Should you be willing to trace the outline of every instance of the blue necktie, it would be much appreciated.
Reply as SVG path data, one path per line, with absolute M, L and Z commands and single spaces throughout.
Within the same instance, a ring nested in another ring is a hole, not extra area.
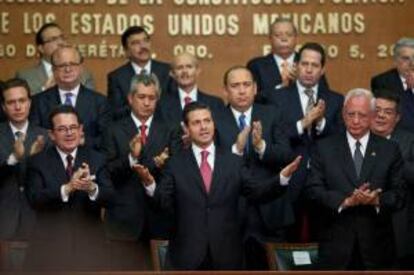
M 74 95 L 71 93 L 67 93 L 66 92 L 65 97 L 64 105 L 71 106 L 73 107 L 72 96 Z
M 242 113 L 239 117 L 239 128 L 240 132 L 245 128 L 247 124 L 246 123 L 246 115 Z M 248 153 L 249 146 L 250 140 L 250 135 L 246 143 L 244 150 L 244 154 L 247 155 Z

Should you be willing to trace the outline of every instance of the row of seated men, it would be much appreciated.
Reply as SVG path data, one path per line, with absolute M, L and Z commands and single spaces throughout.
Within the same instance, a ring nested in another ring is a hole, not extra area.
M 300 165 L 289 181 L 288 192 L 265 203 L 250 205 L 250 201 L 240 203 L 241 213 L 247 216 L 245 244 L 246 255 L 254 255 L 245 259 L 248 268 L 263 268 L 263 255 L 259 243 L 268 240 L 278 241 L 299 240 L 338 241 L 332 232 L 321 231 L 321 226 L 333 221 L 321 215 L 316 203 L 321 198 L 313 192 L 306 192 L 313 201 L 310 205 L 304 202 L 304 186 L 310 172 L 310 156 L 317 149 L 315 141 L 342 131 L 342 96 L 330 91 L 324 75 L 325 56 L 323 50 L 318 44 L 308 43 L 298 52 L 296 67 L 289 66 L 290 71 L 283 73 L 287 87 L 256 88 L 255 78 L 260 85 L 259 77 L 242 66 L 229 69 L 224 77 L 224 86 L 230 107 L 225 108 L 219 100 L 201 93 L 190 93 L 196 86 L 196 77 L 199 73 L 198 63 L 193 56 L 186 54 L 178 56 L 174 61 L 172 73 L 177 84 L 160 81 L 166 92 L 159 95 L 154 91 L 152 75 L 139 71 L 138 76 L 116 77 L 121 72 L 134 66 L 130 63 L 109 75 L 108 81 L 114 88 L 108 90 L 109 107 L 104 97 L 83 88 L 76 93 L 82 78 L 80 54 L 73 47 L 62 46 L 54 52 L 51 58 L 55 84 L 51 89 L 33 97 L 30 123 L 42 126 L 70 136 L 79 129 L 77 123 L 60 128 L 53 125 L 53 120 L 48 119 L 51 110 L 58 104 L 74 105 L 82 121 L 85 143 L 106 153 L 109 161 L 107 167 L 114 191 L 105 212 L 107 238 L 114 240 L 137 240 L 148 237 L 171 237 L 170 232 L 177 236 L 180 231 L 170 226 L 182 220 L 152 209 L 151 203 L 147 203 L 147 190 L 139 185 L 149 176 L 142 167 L 135 165 L 137 161 L 146 168 L 158 183 L 165 162 L 180 151 L 180 143 L 191 144 L 195 136 L 185 131 L 179 134 L 182 109 L 191 101 L 205 102 L 212 111 L 215 124 L 216 145 L 228 151 L 243 156 L 250 170 L 262 179 L 274 176 L 297 155 L 303 156 Z M 331 248 L 329 255 L 339 246 L 345 249 L 335 258 L 343 261 L 326 267 L 339 269 L 354 268 L 389 268 L 392 257 L 378 262 L 378 255 L 372 255 L 372 251 L 393 251 L 376 247 L 380 235 L 369 238 L 363 234 L 374 234 L 361 222 L 361 228 L 346 228 L 349 220 L 341 221 L 348 236 Z M 227 245 L 215 236 L 210 240 L 202 240 L 208 244 L 196 249 L 187 247 L 186 254 L 178 253 L 183 259 L 172 259 L 173 267 L 184 269 L 210 268 L 225 269 L 241 267 L 227 262 L 229 254 L 238 255 L 233 249 L 226 252 Z M 405 99 L 406 93 L 391 102 L 392 110 L 379 106 L 375 133 L 390 138 L 398 119 L 410 119 L 402 107 L 411 102 Z M 406 206 L 397 221 L 400 241 L 401 248 L 397 250 L 400 259 L 413 253 L 407 233 L 410 211 Z M 139 264 L 135 259 L 127 259 L 125 251 L 137 249 L 123 242 L 111 242 L 112 259 L 122 257 L 122 263 L 115 263 L 125 268 Z M 282 43 L 297 36 L 292 23 L 282 20 L 275 22 L 274 27 L 291 28 L 288 32 L 276 33 L 274 38 Z M 355 197 L 361 197 L 365 194 L 389 197 L 385 192 L 390 186 L 385 186 L 382 193 L 368 185 L 357 182 Z M 351 195 L 343 206 L 334 205 L 340 215 L 350 215 L 351 211 L 341 211 L 356 205 L 348 187 L 341 191 L 341 195 Z M 397 51 L 402 63 L 412 69 L 412 47 L 402 46 Z M 21 147 L 16 136 L 15 141 L 4 155 L 8 165 L 18 162 L 11 154 L 15 149 L 21 160 Z M 402 134 L 406 140 L 403 151 L 405 159 L 412 161 L 412 141 L 409 134 Z M 148 36 L 142 29 L 131 27 L 130 31 L 136 30 L 142 39 L 130 44 L 137 46 L 149 45 Z M 253 73 L 266 65 L 260 66 L 266 59 L 260 58 L 248 64 Z M 29 150 L 35 154 L 43 142 L 40 137 Z M 57 229 L 48 231 L 44 236 L 62 236 Z M 76 187 L 85 190 L 97 191 L 88 179 L 87 187 Z M 89 241 L 73 242 L 66 239 L 68 247 L 83 244 Z M 382 214 L 389 214 L 387 208 L 379 209 L 378 219 L 383 219 Z M 143 46 L 144 50 L 137 50 L 137 55 L 146 55 L 150 51 Z M 313 215 L 303 209 L 316 209 L 319 215 Z M 219 249 L 224 255 L 222 261 L 216 257 Z M 394 125 L 388 121 L 392 112 L 395 118 Z M 123 45 L 130 43 L 127 34 L 123 39 Z M 184 214 L 194 220 L 194 211 Z M 65 194 L 61 194 L 59 205 L 63 205 Z M 155 65 L 146 71 L 157 73 Z M 90 263 L 90 257 L 81 257 L 83 261 Z M 255 99 L 270 106 L 264 106 L 254 102 Z M 298 226 L 286 231 L 295 221 Z M 399 91 L 392 87 L 392 93 L 400 95 Z M 200 138 L 209 138 L 207 130 Z M 404 84 L 409 90 L 409 76 Z M 397 108 L 392 102 L 399 102 L 401 108 Z M 62 37 L 57 36 L 52 42 L 60 41 Z M 395 209 L 404 207 L 394 202 Z M 178 85 L 178 91 L 172 92 L 174 85 Z M 182 174 L 192 182 L 191 175 Z M 392 242 L 392 237 L 388 234 L 386 239 Z M 111 120 L 118 121 L 109 127 Z M 70 143 L 72 138 L 68 136 L 66 142 Z M 186 100 L 186 91 L 191 98 Z M 160 98 L 157 110 L 155 103 Z M 217 248 L 217 242 L 223 246 Z M 54 251 L 51 246 L 47 251 Z M 149 124 L 142 125 L 143 120 Z M 58 267 L 65 266 L 59 262 Z

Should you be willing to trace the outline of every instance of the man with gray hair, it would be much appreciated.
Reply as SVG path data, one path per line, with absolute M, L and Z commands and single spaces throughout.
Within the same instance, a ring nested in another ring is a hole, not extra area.
M 398 93 L 401 99 L 400 103 L 401 117 L 399 124 L 399 126 L 414 133 L 414 38 L 402 38 L 395 43 L 394 52 L 394 63 L 395 67 L 372 78 L 371 81 L 371 87 L 375 95 L 378 89 L 387 89 Z
M 403 162 L 398 146 L 394 143 L 370 132 L 370 125 L 375 117 L 374 100 L 371 92 L 364 89 L 352 89 L 346 96 L 342 113 L 346 131 L 340 134 L 329 137 L 317 143 L 317 147 L 311 163 L 311 173 L 307 184 L 312 198 L 323 207 L 325 216 L 324 225 L 320 227 L 322 231 L 319 249 L 319 269 L 356 270 L 368 270 L 391 269 L 394 257 L 394 243 L 391 219 L 391 213 L 402 207 L 404 194 L 402 175 Z
M 147 251 L 143 253 L 145 245 L 140 248 L 136 241 L 149 237 L 154 238 L 168 238 L 170 224 L 167 217 L 147 206 L 144 191 L 137 173 L 133 169 L 138 163 L 146 166 L 157 179 L 160 171 L 170 154 L 178 150 L 180 142 L 180 136 L 167 121 L 155 112 L 157 103 L 160 97 L 160 89 L 158 79 L 154 74 L 141 74 L 132 77 L 130 89 L 127 98 L 130 109 L 129 115 L 113 124 L 104 136 L 102 148 L 108 156 L 108 169 L 114 184 L 115 194 L 113 202 L 107 209 L 105 220 L 108 238 L 112 241 L 112 251 L 121 256 L 113 268 L 117 270 L 138 269 L 144 269 L 150 267 L 145 265 Z
M 266 56 L 256 57 L 248 62 L 247 66 L 252 72 L 258 86 L 258 93 L 256 97 L 256 101 L 262 103 L 264 102 L 264 97 L 261 91 L 268 90 L 277 90 L 286 87 L 295 82 L 297 76 L 296 67 L 296 58 L 297 58 L 295 50 L 297 43 L 298 32 L 294 24 L 291 19 L 283 17 L 279 17 L 269 26 L 269 41 L 273 51 Z M 327 86 L 325 77 L 322 75 L 321 83 Z

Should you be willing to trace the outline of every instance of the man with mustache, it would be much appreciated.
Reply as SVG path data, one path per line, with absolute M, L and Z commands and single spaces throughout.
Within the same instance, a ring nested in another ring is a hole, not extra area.
M 161 86 L 161 93 L 165 93 L 169 87 L 170 79 L 169 75 L 170 69 L 169 64 L 156 60 L 151 58 L 151 38 L 146 29 L 140 26 L 131 26 L 122 34 L 121 41 L 127 57 L 128 58 L 128 62 L 108 74 L 107 78 L 108 88 L 107 93 L 109 102 L 113 110 L 114 119 L 119 119 L 129 114 L 129 110 L 127 100 L 127 96 L 129 91 L 131 80 L 134 75 L 154 73 L 157 77 Z

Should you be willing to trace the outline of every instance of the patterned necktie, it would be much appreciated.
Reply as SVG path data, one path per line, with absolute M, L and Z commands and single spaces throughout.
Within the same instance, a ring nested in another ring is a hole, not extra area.
M 147 140 L 147 133 L 146 135 L 147 126 L 144 124 L 143 123 L 140 127 L 140 137 L 142 145 L 145 145 Z
M 247 126 L 246 118 L 246 115 L 242 113 L 239 117 L 239 128 L 240 132 L 244 130 L 243 129 Z M 248 154 L 250 139 L 250 135 L 246 143 L 244 150 L 244 154 L 248 155 L 246 154 Z
M 16 140 L 22 140 L 23 138 L 23 133 L 21 131 L 17 131 L 16 130 L 15 135 Z
M 191 103 L 192 102 L 192 98 L 188 96 L 187 96 L 185 97 L 184 98 L 184 107 Z
M 73 174 L 73 156 L 69 154 L 66 157 L 67 164 L 66 169 L 66 174 L 69 179 L 71 179 L 71 178 Z
M 202 151 L 201 152 L 201 159 L 200 170 L 203 180 L 206 191 L 209 193 L 211 185 L 212 177 L 212 170 L 207 160 L 209 153 L 208 151 L 204 150 Z
M 306 114 L 311 111 L 315 104 L 314 95 L 314 91 L 311 89 L 305 89 L 304 92 L 307 96 L 308 97 L 308 101 L 306 107 L 306 112 L 305 112 Z
M 68 92 L 70 93 L 66 93 L 65 96 L 65 98 L 64 105 L 71 106 L 73 107 L 72 96 L 75 94 Z
M 355 146 L 354 156 L 353 159 L 356 172 L 358 177 L 360 176 L 360 174 L 362 167 L 363 161 L 363 157 L 362 153 L 360 149 L 361 143 L 358 141 L 356 141 Z
M 288 61 L 283 61 L 281 64 L 281 72 L 280 72 L 282 79 L 283 85 L 288 85 L 289 83 L 288 84 L 289 77 L 288 79 L 289 73 L 289 65 Z M 288 82 L 285 82 L 286 81 Z
M 146 69 L 144 68 L 141 70 L 139 75 L 147 75 L 148 73 Z

